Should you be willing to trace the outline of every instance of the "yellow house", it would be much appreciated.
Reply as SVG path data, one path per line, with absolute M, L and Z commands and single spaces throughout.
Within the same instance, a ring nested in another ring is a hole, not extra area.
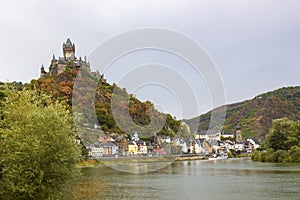
M 128 153 L 133 154 L 137 154 L 138 150 L 138 147 L 135 142 L 130 142 L 128 145 Z

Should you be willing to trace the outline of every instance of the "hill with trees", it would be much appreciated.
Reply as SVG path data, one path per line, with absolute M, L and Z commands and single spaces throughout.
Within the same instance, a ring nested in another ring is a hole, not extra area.
M 300 119 L 300 87 L 299 86 L 295 87 L 286 87 L 282 88 L 259 95 L 250 100 L 247 100 L 242 102 L 226 105 L 226 110 L 227 108 L 225 122 L 222 131 L 227 132 L 234 132 L 236 124 L 239 120 L 242 128 L 242 132 L 243 136 L 248 137 L 254 137 L 261 140 L 264 140 L 266 135 L 269 131 L 272 125 L 272 122 L 274 119 L 285 118 L 296 121 Z M 196 132 L 203 131 L 207 130 L 210 122 L 211 111 L 209 112 L 194 118 L 185 121 L 190 127 L 192 132 Z
M 87 73 L 86 77 L 88 77 L 81 86 L 79 86 L 76 92 L 83 94 L 87 88 L 91 88 L 95 81 L 100 80 L 96 88 L 95 97 L 83 96 L 80 97 L 80 104 L 85 104 L 93 99 L 95 108 L 91 109 L 96 112 L 98 122 L 104 132 L 111 134 L 126 134 L 117 124 L 114 118 L 111 106 L 112 95 L 116 95 L 116 98 L 123 98 L 125 97 L 129 99 L 129 113 L 133 122 L 144 127 L 150 123 L 150 115 L 154 116 L 153 118 L 158 120 L 165 119 L 166 123 L 158 133 L 160 135 L 175 136 L 180 126 L 180 121 L 177 120 L 169 114 L 162 113 L 155 109 L 153 104 L 149 101 L 143 102 L 139 101 L 134 95 L 127 93 L 126 89 L 118 87 L 116 84 L 109 84 L 101 75 L 83 69 L 80 73 Z M 65 71 L 54 76 L 48 76 L 40 78 L 36 80 L 32 80 L 26 87 L 52 96 L 53 99 L 58 99 L 68 103 L 71 109 L 72 103 L 73 88 L 75 81 L 78 71 L 78 69 L 65 70 Z M 124 105 L 123 101 L 116 101 L 121 103 L 116 105 L 122 112 L 126 112 L 127 107 Z M 93 128 L 95 124 L 89 124 L 87 120 L 85 126 Z M 143 130 L 139 130 L 142 138 L 144 131 L 146 136 L 147 129 Z M 86 115 L 92 114 L 88 112 L 83 113 Z M 130 131 L 134 132 L 134 126 Z M 128 123 L 125 119 L 123 123 Z M 89 116 L 85 116 L 85 118 L 89 118 Z

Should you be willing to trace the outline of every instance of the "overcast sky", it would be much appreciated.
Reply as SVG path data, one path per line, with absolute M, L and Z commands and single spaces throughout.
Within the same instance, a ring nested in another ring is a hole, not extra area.
M 100 44 L 109 38 L 122 32 L 145 27 L 155 27 L 175 30 L 190 37 L 200 44 L 207 52 L 216 65 L 224 84 L 227 104 L 251 98 L 261 93 L 285 86 L 291 86 L 300 85 L 300 1 L 296 0 L 213 0 L 202 1 L 194 0 L 165 0 L 122 0 L 68 1 L 64 0 L 56 1 L 52 0 L 42 1 L 13 1 L 1 1 L 0 13 L 0 66 L 1 70 L 0 81 L 17 81 L 28 82 L 32 79 L 39 77 L 40 67 L 43 63 L 47 71 L 53 53 L 57 56 L 62 56 L 61 46 L 68 36 L 76 44 L 76 56 L 87 56 Z M 183 117 L 188 118 L 207 111 L 212 108 L 211 102 L 208 91 L 195 95 L 200 99 L 204 99 L 193 111 L 192 104 L 190 110 L 186 111 L 177 109 L 176 98 L 161 88 L 150 86 L 139 90 L 134 93 L 143 100 L 150 99 L 165 111 L 174 114 L 179 118 Z M 124 58 L 123 63 L 119 61 L 113 68 L 104 74 L 109 83 L 117 82 L 125 71 L 129 69 L 124 65 L 158 62 L 172 66 L 176 69 L 176 65 L 189 66 L 183 63 L 178 59 L 164 53 L 150 52 L 138 53 Z M 189 76 L 189 70 L 184 70 L 185 75 L 191 82 L 193 89 L 200 91 L 197 87 L 205 88 L 205 81 L 199 78 L 199 86 L 191 71 Z

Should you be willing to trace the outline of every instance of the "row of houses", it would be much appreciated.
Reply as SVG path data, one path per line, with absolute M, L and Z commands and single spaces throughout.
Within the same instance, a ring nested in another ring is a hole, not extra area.
M 121 136 L 113 138 L 108 135 L 103 135 L 99 136 L 98 140 L 96 143 L 88 145 L 86 148 L 87 149 L 89 158 L 97 159 L 103 157 L 132 156 L 137 155 L 158 154 L 165 154 L 166 152 L 161 147 L 161 143 L 167 143 L 171 141 L 170 138 L 166 138 L 160 139 L 159 144 L 155 143 L 151 143 L 150 141 L 141 141 L 135 132 L 130 140 L 126 136 Z
M 193 138 L 186 139 L 180 138 L 171 138 L 167 136 L 160 137 L 156 135 L 154 141 L 141 141 L 137 132 L 133 134 L 130 140 L 126 137 L 120 137 L 120 136 L 112 138 L 106 135 L 103 135 L 98 138 L 98 142 L 87 146 L 90 158 L 98 158 L 108 156 L 120 156 L 141 155 L 166 154 L 166 150 L 162 147 L 171 144 L 176 147 L 177 151 L 171 153 L 174 154 L 178 154 L 182 153 L 187 154 L 208 154 L 218 152 L 227 152 L 231 150 L 234 150 L 238 152 L 246 152 L 251 153 L 255 149 L 260 147 L 259 143 L 253 138 L 248 138 L 245 140 L 243 140 L 240 126 L 238 125 L 235 133 L 224 133 L 219 131 L 201 132 L 199 134 L 195 134 Z M 182 149 L 178 152 L 178 148 Z
M 174 141 L 174 145 L 181 146 L 181 153 L 186 154 L 208 154 L 208 152 L 206 148 L 205 141 L 202 139 L 190 139 L 186 140 L 182 139 L 177 139 Z
M 246 152 L 250 153 L 254 150 L 260 147 L 260 144 L 253 138 L 248 138 L 244 140 L 242 136 L 241 127 L 238 122 L 235 132 L 226 132 L 216 131 L 204 132 L 206 131 L 200 132 L 201 133 L 195 135 L 195 139 L 203 140 L 207 142 L 209 144 L 207 147 L 207 151 L 211 153 L 214 152 L 221 152 L 219 151 L 228 152 L 229 150 L 233 150 L 239 152 Z
M 205 155 L 216 152 L 227 152 L 231 150 L 238 152 L 246 152 L 251 153 L 255 149 L 259 148 L 260 146 L 258 142 L 255 139 L 251 138 L 246 139 L 244 142 L 238 143 L 229 139 L 224 141 L 220 140 L 211 140 L 211 141 L 204 139 L 188 139 L 190 140 L 179 139 L 171 140 L 172 144 L 181 148 L 181 153 L 186 154 L 198 154 Z M 159 155 L 166 154 L 166 152 L 163 148 L 144 142 L 140 142 L 132 141 L 128 142 L 127 148 L 125 150 L 121 148 L 112 142 L 110 141 L 103 143 L 99 142 L 87 146 L 89 157 L 97 159 L 102 157 L 121 156 L 137 156 L 154 155 L 152 154 Z
M 97 158 L 95 159 L 102 157 L 110 156 L 119 154 L 119 147 L 111 142 L 103 143 L 98 143 L 100 142 L 93 144 L 87 146 L 86 148 L 88 152 L 88 156 L 91 158 Z
M 188 139 L 190 140 L 178 139 L 169 141 L 175 146 L 181 146 L 181 153 L 188 154 L 199 154 L 206 155 L 215 152 L 227 152 L 231 150 L 234 150 L 238 152 L 246 152 L 251 153 L 255 149 L 260 147 L 259 143 L 255 139 L 249 138 L 244 141 L 245 142 L 239 143 L 228 139 L 224 141 L 220 140 L 211 140 L 201 139 Z M 99 142 L 87 146 L 88 153 L 90 158 L 96 158 L 115 156 L 145 155 L 160 154 L 166 154 L 164 148 L 157 146 L 144 142 L 129 141 L 125 152 L 118 146 L 111 141 L 103 143 Z
M 230 133 L 216 132 L 208 134 L 204 133 L 201 133 L 195 137 L 201 139 L 206 140 L 209 145 L 207 151 L 211 153 L 212 152 L 221 152 L 219 151 L 228 152 L 229 150 L 233 150 L 237 152 L 246 152 L 250 153 L 254 150 L 261 147 L 260 146 L 260 145 L 255 138 L 248 138 L 244 140 L 243 139 L 241 133 L 241 129 L 239 128 L 238 127 L 236 133 Z

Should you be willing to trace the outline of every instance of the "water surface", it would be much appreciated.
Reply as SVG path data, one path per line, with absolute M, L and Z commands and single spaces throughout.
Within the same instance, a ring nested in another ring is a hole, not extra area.
M 242 159 L 230 159 L 223 161 L 183 161 L 175 162 L 171 165 L 158 171 L 149 173 L 139 174 L 132 174 L 118 171 L 104 166 L 96 167 L 83 168 L 82 172 L 87 179 L 98 180 L 106 184 L 105 189 L 100 189 L 99 193 L 101 193 L 99 199 L 128 199 L 132 200 L 151 199 L 181 199 L 185 200 L 188 199 L 195 200 L 199 199 L 238 200 L 244 199 L 251 200 L 268 200 L 285 199 L 296 200 L 300 199 L 300 164 L 288 163 L 267 163 L 253 162 L 247 157 Z

